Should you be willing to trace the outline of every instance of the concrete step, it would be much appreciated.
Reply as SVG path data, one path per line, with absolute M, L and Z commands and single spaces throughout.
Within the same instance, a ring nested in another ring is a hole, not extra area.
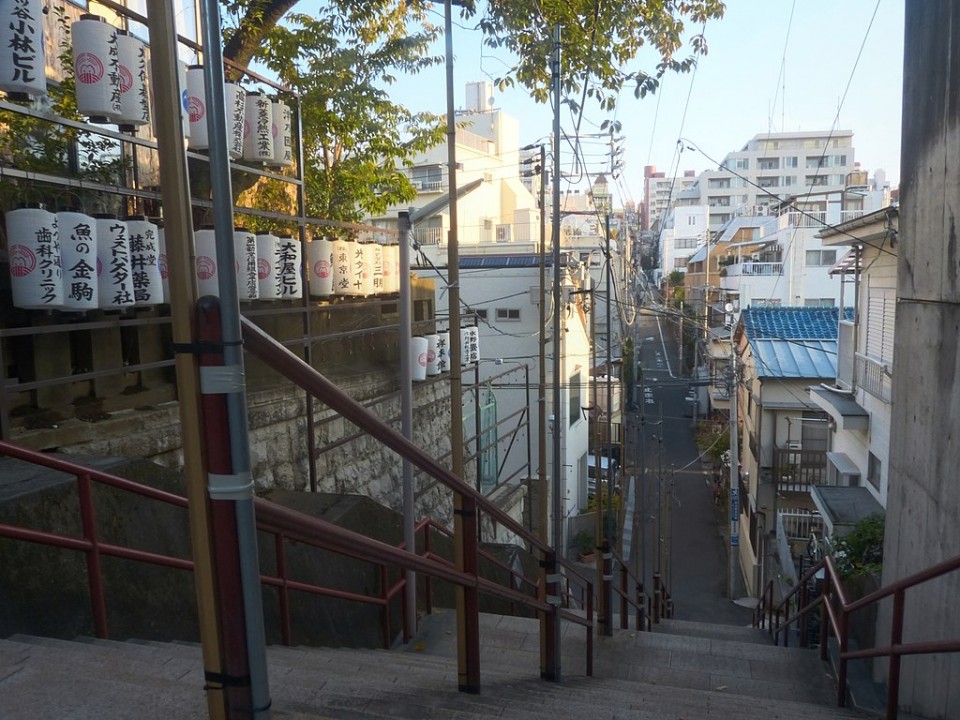
M 794 671 L 789 657 L 810 658 L 810 652 L 715 639 L 628 632 L 596 641 L 598 677 L 588 678 L 564 661 L 562 685 L 540 681 L 538 647 L 532 644 L 537 622 L 494 616 L 483 616 L 481 695 L 458 693 L 455 655 L 443 655 L 451 613 L 443 622 L 424 622 L 425 635 L 396 651 L 331 648 L 267 648 L 274 717 L 279 720 L 315 718 L 403 718 L 479 720 L 491 717 L 531 720 L 600 717 L 628 720 L 661 720 L 707 718 L 714 720 L 830 720 L 864 717 L 811 699 L 819 691 L 800 679 L 781 676 Z M 85 639 L 79 642 L 18 636 L 0 642 L 0 694 L 4 699 L 4 720 L 53 717 L 71 720 L 138 718 L 206 718 L 200 646 L 137 641 L 126 643 Z M 582 651 L 582 631 L 564 635 L 565 655 Z M 762 652 L 755 660 L 745 655 L 750 649 Z
M 652 625 L 652 632 L 657 633 L 692 636 L 704 638 L 725 639 L 761 645 L 771 645 L 772 641 L 770 635 L 762 629 L 746 626 L 725 625 L 683 620 L 666 619 Z

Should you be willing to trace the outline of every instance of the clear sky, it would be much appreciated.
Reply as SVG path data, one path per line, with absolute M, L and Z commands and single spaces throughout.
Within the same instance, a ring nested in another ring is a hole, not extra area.
M 615 117 L 623 123 L 624 166 L 617 194 L 641 200 L 645 164 L 666 172 L 713 169 L 727 153 L 739 149 L 758 132 L 853 130 L 856 160 L 871 173 L 881 167 L 894 187 L 899 182 L 904 0 L 728 0 L 725 18 L 706 25 L 709 54 L 701 59 L 695 74 L 668 75 L 658 94 L 638 100 L 625 93 Z M 494 78 L 504 72 L 504 61 L 482 46 L 481 32 L 457 19 L 454 34 L 456 106 L 463 107 L 466 82 Z M 548 137 L 553 125 L 549 108 L 533 102 L 522 90 L 512 90 L 504 94 L 494 91 L 494 104 L 520 119 L 521 145 Z M 445 111 L 443 67 L 412 79 L 401 79 L 389 92 L 413 110 Z M 604 116 L 589 106 L 580 133 L 596 132 Z M 602 170 L 602 147 L 595 143 L 586 146 L 592 173 Z M 565 110 L 561 120 L 564 134 L 574 131 L 570 114 Z M 654 61 L 651 56 L 635 62 L 637 68 L 652 69 Z M 678 157 L 677 141 L 681 136 L 689 141 Z M 442 6 L 438 2 L 434 21 L 442 25 Z M 570 172 L 569 158 L 563 171 Z

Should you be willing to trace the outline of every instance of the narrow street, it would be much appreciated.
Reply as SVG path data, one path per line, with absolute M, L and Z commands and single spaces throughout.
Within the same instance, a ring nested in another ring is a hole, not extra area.
M 643 372 L 636 413 L 632 413 L 626 428 L 631 457 L 627 458 L 628 473 L 637 481 L 639 473 L 633 468 L 646 467 L 643 492 L 637 497 L 635 484 L 631 483 L 624 532 L 624 551 L 629 547 L 634 568 L 639 564 L 645 587 L 652 589 L 654 573 L 659 571 L 674 601 L 674 618 L 742 625 L 750 623 L 752 611 L 727 599 L 729 554 L 723 531 L 728 520 L 727 509 L 716 507 L 710 469 L 702 468 L 695 442 L 691 404 L 686 400 L 689 390 L 688 378 L 680 376 L 678 347 L 671 322 L 655 312 L 638 314 L 638 355 Z M 641 540 L 642 556 L 636 558 L 632 540 L 635 508 L 642 519 Z M 733 597 L 742 598 L 743 586 L 738 577 Z M 637 441 L 642 435 L 644 440 L 639 450 Z

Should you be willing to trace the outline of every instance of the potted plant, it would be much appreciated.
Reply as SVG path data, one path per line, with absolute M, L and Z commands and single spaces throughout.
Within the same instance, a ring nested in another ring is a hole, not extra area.
M 596 547 L 595 539 L 593 533 L 585 530 L 580 530 L 573 536 L 573 541 L 578 551 L 578 561 L 588 563 L 593 560 Z

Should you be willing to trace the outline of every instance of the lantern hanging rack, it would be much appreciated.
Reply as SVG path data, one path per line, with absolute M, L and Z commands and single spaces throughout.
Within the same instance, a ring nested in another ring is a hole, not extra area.
M 299 94 L 289 88 L 279 84 L 275 81 L 259 74 L 247 67 L 228 58 L 223 58 L 224 64 L 242 73 L 250 79 L 268 86 L 273 89 L 299 100 Z M 147 17 L 113 0 L 98 0 L 98 4 L 115 12 L 121 16 L 145 26 L 149 27 L 149 21 Z M 195 41 L 178 34 L 177 38 L 178 42 L 198 53 L 203 54 L 203 47 Z

